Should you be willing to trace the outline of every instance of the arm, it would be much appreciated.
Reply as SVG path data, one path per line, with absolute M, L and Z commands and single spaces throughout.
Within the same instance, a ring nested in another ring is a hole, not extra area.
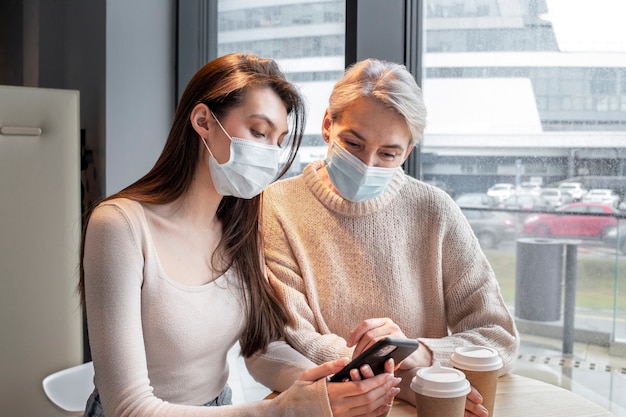
M 423 284 L 419 298 L 429 305 L 430 316 L 424 318 L 427 330 L 410 336 L 417 337 L 420 342 L 432 355 L 432 360 L 446 364 L 456 347 L 471 344 L 489 346 L 497 349 L 504 363 L 501 374 L 509 372 L 512 368 L 519 343 L 519 339 L 514 320 L 502 298 L 496 277 L 475 236 L 458 206 L 446 196 L 435 203 L 428 218 L 426 230 L 420 229 L 414 233 L 428 233 L 432 236 L 427 244 L 416 244 L 414 248 L 415 257 L 420 260 L 424 276 L 417 277 Z M 348 346 L 356 346 L 355 352 L 360 352 L 374 339 L 387 335 L 402 334 L 409 322 L 405 321 L 397 326 L 389 319 L 385 319 L 391 325 L 386 329 L 382 322 L 363 323 L 348 338 Z M 405 361 L 400 369 L 405 369 L 410 362 Z M 436 331 L 437 326 L 446 331 Z
M 303 372 L 310 368 L 314 368 L 316 365 L 284 341 L 277 341 L 270 343 L 265 352 L 258 352 L 252 356 L 245 358 L 246 367 L 253 378 L 258 382 L 275 391 L 282 392 L 286 390 L 296 381 L 301 377 Z
M 292 243 L 288 235 L 294 231 L 283 228 L 282 220 L 268 198 L 263 207 L 263 229 L 266 265 L 269 281 L 281 302 L 285 305 L 289 315 L 289 322 L 286 328 L 287 342 L 311 361 L 318 364 L 344 357 L 352 357 L 352 349 L 347 348 L 345 339 L 330 331 L 326 325 L 319 309 L 318 300 L 319 296 L 314 282 L 308 281 L 303 275 L 301 268 L 306 268 L 308 262 L 314 262 L 301 253 L 297 256 L 295 252 L 304 248 L 292 248 Z M 304 259 L 304 266 L 299 265 L 299 259 Z
M 435 255 L 440 252 L 438 263 L 441 274 L 441 284 L 433 286 L 431 290 L 422 292 L 424 299 L 431 302 L 436 315 L 430 318 L 429 322 L 438 321 L 449 331 L 439 337 L 424 332 L 419 339 L 421 348 L 412 357 L 401 364 L 397 374 L 403 377 L 402 391 L 399 397 L 413 403 L 414 399 L 409 387 L 411 378 L 420 366 L 429 366 L 435 361 L 442 362 L 445 366 L 456 347 L 470 344 L 490 346 L 497 349 L 504 362 L 501 374 L 509 372 L 513 365 L 519 340 L 513 319 L 502 299 L 495 275 L 464 217 L 457 207 L 444 201 L 437 209 L 439 220 L 429 220 L 431 233 L 440 232 L 435 246 L 420 246 L 416 248 L 416 257 L 420 251 Z M 355 353 L 363 350 L 374 340 L 386 335 L 400 337 L 404 335 L 403 330 L 390 319 L 374 319 L 363 322 L 348 338 L 348 346 L 356 346 Z M 474 402 L 480 402 L 476 395 L 473 395 Z
M 449 210 L 449 220 L 442 242 L 443 296 L 446 322 L 450 335 L 442 338 L 421 337 L 420 341 L 432 351 L 434 360 L 447 363 L 456 346 L 475 345 L 489 346 L 497 350 L 504 363 L 500 375 L 505 374 L 512 369 L 519 344 L 519 336 L 512 316 L 505 304 L 494 272 L 464 216 L 456 205 L 450 205 Z
M 266 251 L 266 258 L 268 266 L 268 277 L 273 288 L 280 300 L 286 305 L 289 316 L 289 322 L 286 328 L 287 342 L 311 361 L 318 364 L 344 357 L 352 357 L 352 349 L 347 347 L 345 339 L 325 328 L 324 318 L 315 313 L 308 301 L 317 299 L 316 291 L 308 288 L 303 278 L 294 270 L 285 266 L 272 257 L 268 257 Z
M 141 294 L 143 262 L 142 255 L 128 217 L 118 208 L 111 205 L 100 205 L 93 213 L 87 227 L 84 258 L 86 309 L 90 340 L 90 344 L 95 370 L 95 380 L 105 412 L 112 417 L 128 415 L 138 402 L 145 403 L 140 398 L 148 399 L 149 402 L 160 402 L 152 393 L 152 388 L 149 383 L 141 324 Z
M 233 406 L 209 407 L 183 405 L 168 403 L 155 395 L 148 374 L 142 327 L 141 306 L 141 290 L 143 279 L 144 260 L 136 232 L 126 213 L 112 205 L 106 205 L 95 210 L 89 223 L 85 245 L 85 279 L 87 312 L 91 346 L 95 370 L 95 382 L 107 417 L 122 417 L 140 414 L 153 417 L 186 416 L 190 417 L 283 416 L 289 417 L 316 416 L 331 416 L 325 380 L 300 382 L 296 384 L 277 399 Z

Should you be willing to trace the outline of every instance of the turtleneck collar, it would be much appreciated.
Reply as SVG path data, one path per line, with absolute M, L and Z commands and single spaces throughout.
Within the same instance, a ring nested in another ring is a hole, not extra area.
M 322 204 L 330 210 L 339 214 L 357 216 L 370 214 L 382 209 L 392 202 L 399 194 L 401 189 L 407 181 L 406 176 L 400 168 L 392 179 L 384 193 L 373 199 L 356 203 L 345 199 L 331 190 L 322 180 L 319 170 L 323 168 L 325 164 L 323 160 L 318 160 L 310 163 L 304 170 L 302 175 L 306 185 Z

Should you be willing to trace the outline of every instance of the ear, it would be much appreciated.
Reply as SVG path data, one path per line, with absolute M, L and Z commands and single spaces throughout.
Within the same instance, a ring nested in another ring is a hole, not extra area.
M 322 123 L 322 136 L 325 142 L 328 144 L 330 139 L 330 130 L 332 123 L 332 119 L 328 108 L 327 108 L 324 115 Z
M 208 138 L 210 130 L 210 125 L 211 115 L 210 110 L 206 104 L 198 103 L 192 110 L 190 116 L 190 121 L 194 129 L 199 136 L 204 138 Z

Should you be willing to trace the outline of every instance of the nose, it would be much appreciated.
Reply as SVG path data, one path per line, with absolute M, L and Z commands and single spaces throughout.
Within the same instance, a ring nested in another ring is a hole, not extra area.
M 375 152 L 364 151 L 358 156 L 361 161 L 368 166 L 371 167 L 375 166 L 376 162 L 376 156 Z

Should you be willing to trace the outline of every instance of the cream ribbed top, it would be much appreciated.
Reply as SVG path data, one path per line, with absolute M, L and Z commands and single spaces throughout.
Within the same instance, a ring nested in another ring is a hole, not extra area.
M 141 204 L 125 199 L 117 199 L 100 204 L 91 217 L 86 236 L 84 262 L 87 311 L 91 350 L 95 369 L 95 382 L 107 417 L 132 416 L 331 416 L 324 380 L 312 383 L 300 382 L 276 399 L 250 404 L 221 407 L 192 407 L 209 402 L 221 392 L 228 378 L 227 352 L 241 336 L 245 319 L 238 282 L 233 269 L 211 283 L 200 286 L 184 286 L 170 279 L 161 266 Z

